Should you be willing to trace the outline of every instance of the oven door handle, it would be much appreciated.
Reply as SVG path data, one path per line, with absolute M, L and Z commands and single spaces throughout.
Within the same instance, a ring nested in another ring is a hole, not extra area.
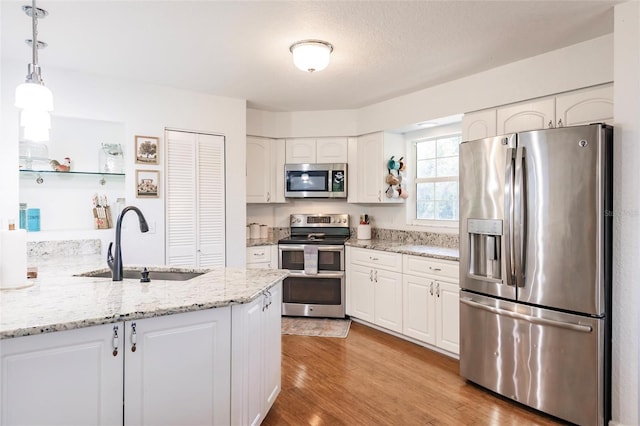
M 305 247 L 310 245 L 306 244 L 295 245 L 288 244 L 284 245 L 279 245 L 279 251 L 303 251 Z M 318 251 L 333 251 L 337 252 L 344 251 L 344 245 L 315 245 L 318 249 Z
M 344 275 L 344 271 L 328 272 L 320 272 L 320 271 L 316 274 L 312 275 L 306 274 L 303 272 L 290 272 L 288 277 L 300 277 L 316 279 L 317 278 L 343 278 L 345 274 Z

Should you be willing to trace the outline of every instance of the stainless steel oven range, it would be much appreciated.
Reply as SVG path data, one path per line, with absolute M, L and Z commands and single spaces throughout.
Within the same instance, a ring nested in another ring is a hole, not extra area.
M 283 281 L 283 297 L 282 314 L 286 316 L 295 316 L 345 318 L 345 268 L 344 243 L 350 236 L 348 214 L 292 214 L 290 218 L 290 237 L 279 240 L 279 268 L 290 270 L 290 275 Z

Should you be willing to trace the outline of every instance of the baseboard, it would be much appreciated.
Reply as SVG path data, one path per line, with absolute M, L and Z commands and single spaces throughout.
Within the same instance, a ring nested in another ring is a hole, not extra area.
M 354 317 L 350 317 L 352 321 L 391 335 L 410 342 L 422 347 L 458 360 L 459 360 L 459 355 L 445 350 L 435 346 L 418 340 L 394 331 L 381 327 L 377 325 Z

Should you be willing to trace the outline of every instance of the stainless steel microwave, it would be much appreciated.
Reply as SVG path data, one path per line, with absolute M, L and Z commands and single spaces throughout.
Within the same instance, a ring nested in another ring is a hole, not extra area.
M 328 163 L 324 164 L 285 164 L 285 198 L 347 198 L 347 164 L 343 163 Z

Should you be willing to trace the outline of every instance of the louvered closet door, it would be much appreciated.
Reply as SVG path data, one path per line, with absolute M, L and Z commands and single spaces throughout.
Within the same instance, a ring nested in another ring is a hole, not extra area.
M 205 135 L 198 135 L 197 155 L 198 173 L 197 195 L 198 203 L 198 266 L 205 267 L 225 266 L 225 195 L 224 140 L 223 136 Z
M 176 131 L 167 131 L 165 140 L 167 144 L 166 213 L 166 264 L 174 266 L 187 266 L 208 267 L 225 265 L 225 198 L 224 137 Z

